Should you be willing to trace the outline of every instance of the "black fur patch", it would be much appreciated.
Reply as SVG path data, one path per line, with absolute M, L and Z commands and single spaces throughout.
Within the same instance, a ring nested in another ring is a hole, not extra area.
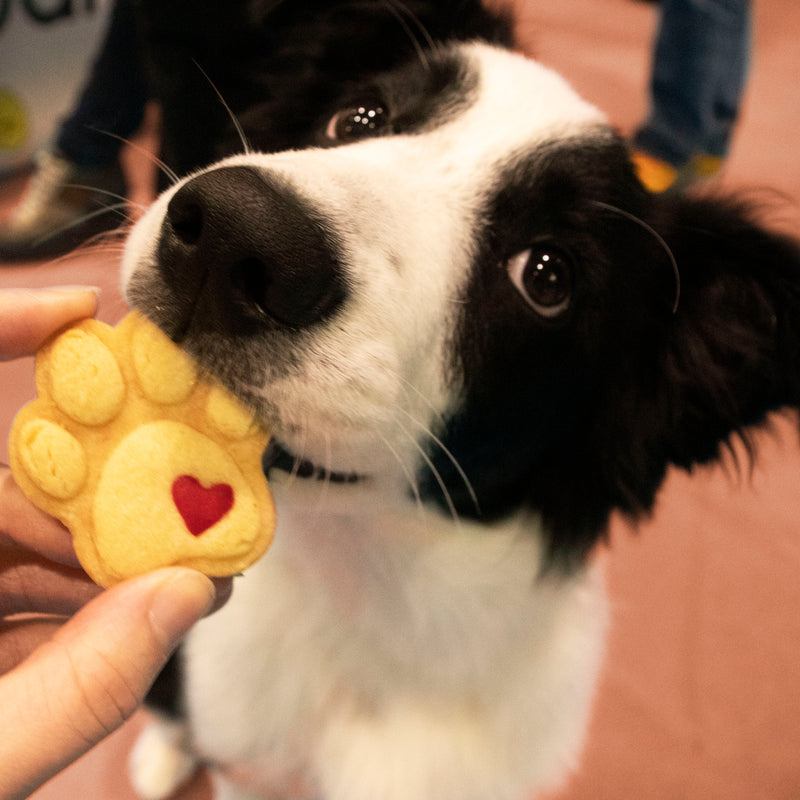
M 410 134 L 423 133 L 446 123 L 471 104 L 477 88 L 477 76 L 469 70 L 464 61 L 445 49 L 439 52 L 429 52 L 421 59 L 415 59 L 401 68 L 376 76 L 373 81 L 360 85 L 334 102 L 324 113 L 319 125 L 315 144 L 322 146 L 335 146 L 341 143 L 326 136 L 324 123 L 331 114 L 345 109 L 359 107 L 380 108 L 382 112 L 382 127 L 378 135 Z
M 179 648 L 169 659 L 155 680 L 145 699 L 146 705 L 162 714 L 171 718 L 180 718 L 184 712 L 182 697 L 183 697 L 183 675 L 181 649 Z
M 678 196 L 657 197 L 645 192 L 631 173 L 624 144 L 603 134 L 596 140 L 552 143 L 500 176 L 465 304 L 456 349 L 466 384 L 463 404 L 440 437 L 469 477 L 478 504 L 447 454 L 433 447 L 431 456 L 459 515 L 488 521 L 509 514 L 523 503 L 541 513 L 549 536 L 552 563 L 577 564 L 603 533 L 613 508 L 634 516 L 648 513 L 669 464 L 685 468 L 714 459 L 731 436 L 763 421 L 768 411 L 800 402 L 800 251 L 795 243 L 760 229 L 744 206 Z M 557 248 L 572 261 L 575 282 L 570 308 L 556 320 L 542 318 L 524 302 L 510 282 L 504 264 L 515 253 L 542 242 Z M 423 476 L 424 495 L 448 508 L 437 480 L 428 469 Z M 680 270 L 680 303 L 673 314 L 677 289 L 675 272 L 665 241 Z
M 179 176 L 243 149 L 230 119 L 230 113 L 237 116 L 253 149 L 271 152 L 313 144 L 326 117 L 340 108 L 354 86 L 362 86 L 366 77 L 376 75 L 417 57 L 418 51 L 431 42 L 478 39 L 504 44 L 511 44 L 510 21 L 484 10 L 478 0 L 404 0 L 403 4 L 379 0 L 292 0 L 288 2 L 258 2 L 235 0 L 224 3 L 191 0 L 142 0 L 138 4 L 154 94 L 163 108 L 162 158 Z M 224 99 L 231 112 L 221 105 L 209 80 Z

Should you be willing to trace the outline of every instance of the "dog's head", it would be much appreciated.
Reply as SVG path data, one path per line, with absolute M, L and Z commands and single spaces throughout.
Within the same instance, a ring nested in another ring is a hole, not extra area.
M 734 209 L 710 202 L 652 197 L 635 179 L 624 142 L 558 76 L 534 62 L 487 45 L 471 44 L 436 50 L 400 69 L 371 79 L 334 103 L 317 128 L 315 148 L 268 155 L 251 152 L 229 158 L 170 188 L 152 207 L 130 236 L 124 267 L 128 298 L 260 412 L 276 435 L 268 468 L 298 470 L 302 477 L 326 476 L 347 491 L 368 482 L 394 485 L 403 493 L 462 516 L 494 519 L 527 505 L 544 517 L 555 557 L 580 556 L 597 539 L 614 507 L 633 514 L 648 511 L 668 463 L 684 466 L 715 457 L 724 438 L 785 403 L 798 404 L 800 386 L 787 366 L 800 352 L 800 257 L 791 243 L 760 231 Z

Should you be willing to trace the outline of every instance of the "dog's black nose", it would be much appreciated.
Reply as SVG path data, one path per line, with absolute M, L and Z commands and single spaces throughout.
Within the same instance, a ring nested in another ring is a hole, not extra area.
M 247 166 L 215 168 L 188 181 L 169 201 L 158 246 L 159 267 L 174 296 L 185 327 L 191 324 L 222 326 L 232 333 L 247 333 L 262 325 L 304 328 L 330 315 L 344 299 L 345 283 L 333 236 L 294 192 Z

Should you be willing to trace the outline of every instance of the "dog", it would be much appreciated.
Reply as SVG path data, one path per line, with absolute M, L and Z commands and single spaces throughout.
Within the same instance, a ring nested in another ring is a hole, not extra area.
M 345 92 L 321 112 L 310 147 L 268 154 L 249 147 L 180 181 L 160 197 L 130 233 L 122 266 L 126 297 L 255 410 L 274 434 L 263 463 L 278 505 L 278 531 L 271 551 L 240 580 L 225 608 L 197 625 L 182 648 L 178 717 L 164 717 L 144 733 L 134 754 L 134 781 L 144 797 L 166 797 L 200 761 L 213 769 L 219 799 L 279 797 L 337 800 L 520 800 L 562 783 L 579 759 L 609 619 L 597 553 L 612 513 L 646 519 L 668 467 L 707 464 L 778 409 L 800 405 L 800 247 L 763 227 L 740 199 L 649 193 L 637 180 L 624 142 L 601 113 L 546 67 L 495 45 L 474 41 L 436 47 Z

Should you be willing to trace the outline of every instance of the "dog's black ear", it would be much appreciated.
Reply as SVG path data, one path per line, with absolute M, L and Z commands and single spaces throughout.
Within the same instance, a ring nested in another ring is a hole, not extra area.
M 663 348 L 658 402 L 667 460 L 685 468 L 714 459 L 732 434 L 742 434 L 747 442 L 746 428 L 763 421 L 768 412 L 785 406 L 800 407 L 800 247 L 795 241 L 760 226 L 752 209 L 740 201 L 677 197 L 660 200 L 655 209 L 654 227 L 660 231 L 674 255 L 680 276 L 680 299 Z
M 538 480 L 533 495 L 534 505 L 542 509 L 555 561 L 569 561 L 583 554 L 603 531 L 613 508 L 635 519 L 649 514 L 669 465 L 685 468 L 715 460 L 737 434 L 753 452 L 747 430 L 764 421 L 771 410 L 800 406 L 800 245 L 763 227 L 744 203 L 677 196 L 652 198 L 647 223 L 658 235 L 648 258 L 653 263 L 663 256 L 666 243 L 680 275 L 680 298 L 673 314 L 666 303 L 651 307 L 636 329 L 617 341 L 616 350 L 603 366 L 608 377 L 592 397 L 591 421 L 561 463 L 552 464 L 551 479 Z

